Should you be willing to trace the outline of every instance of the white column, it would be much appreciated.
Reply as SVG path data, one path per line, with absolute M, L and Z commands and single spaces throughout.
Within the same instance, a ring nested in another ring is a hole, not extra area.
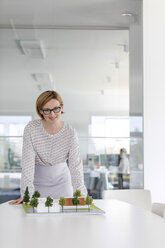
M 165 202 L 165 1 L 159 0 L 143 0 L 143 15 L 144 27 L 143 34 L 144 46 L 143 50 L 144 62 L 144 127 L 144 182 L 145 188 L 151 190 L 152 196 L 153 201 Z
M 141 130 L 137 130 L 139 127 L 135 123 L 135 117 L 139 117 L 140 120 L 143 115 L 143 60 L 142 45 L 143 41 L 142 36 L 142 4 L 140 1 L 138 6 L 140 15 L 135 18 L 132 17 L 132 24 L 130 25 L 129 40 L 129 97 L 129 104 L 130 124 L 131 128 L 130 135 L 130 165 L 131 169 L 130 180 L 130 188 L 135 189 L 144 187 L 143 182 L 143 143 L 143 139 Z M 141 166 L 142 170 L 138 170 Z

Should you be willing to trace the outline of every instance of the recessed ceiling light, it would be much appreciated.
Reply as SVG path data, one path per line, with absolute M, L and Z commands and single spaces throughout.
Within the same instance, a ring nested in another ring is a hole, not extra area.
M 125 12 L 121 14 L 121 16 L 126 17 L 130 17 L 134 16 L 134 14 L 127 12 Z
M 104 95 L 104 90 L 102 88 L 100 92 L 101 92 L 101 95 Z
M 53 81 L 53 79 L 52 74 L 46 73 L 33 73 L 32 76 L 34 80 L 40 83 L 43 83 L 47 82 L 52 83 Z
M 29 56 L 31 58 L 37 58 L 44 59 L 45 57 L 45 51 L 43 46 L 43 42 L 39 40 L 18 40 L 17 43 L 23 54 Z
M 41 89 L 44 90 L 42 89 L 49 90 L 56 90 L 55 84 L 53 78 L 51 74 L 47 73 L 34 73 L 33 72 L 32 77 L 37 83 L 37 87 L 40 91 Z
M 126 44 L 119 44 L 117 45 L 123 47 L 123 51 L 127 53 L 128 51 L 129 53 L 129 46 Z
M 111 81 L 111 77 L 109 76 L 106 77 L 108 83 L 112 82 Z
M 110 63 L 114 65 L 116 69 L 119 69 L 119 62 L 112 62 Z

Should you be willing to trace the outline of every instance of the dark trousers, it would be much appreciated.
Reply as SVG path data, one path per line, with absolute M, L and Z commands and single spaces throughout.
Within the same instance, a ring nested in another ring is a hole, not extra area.
M 119 189 L 123 189 L 123 174 L 122 173 L 118 173 L 118 185 Z
M 124 189 L 129 189 L 129 182 L 130 184 L 129 174 L 125 173 L 124 174 L 122 173 L 118 173 L 118 188 L 121 189 L 126 188 Z M 124 182 L 123 176 L 128 176 L 128 179 L 126 179 L 124 187 L 123 186 L 123 180 Z

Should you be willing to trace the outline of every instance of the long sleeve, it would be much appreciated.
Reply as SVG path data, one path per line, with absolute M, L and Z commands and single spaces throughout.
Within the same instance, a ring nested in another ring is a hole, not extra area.
M 119 168 L 119 172 L 124 173 L 129 173 L 129 160 L 126 158 L 122 158 L 120 161 Z
M 82 195 L 85 196 L 87 195 L 87 191 L 85 186 L 84 184 L 84 180 L 83 167 L 82 162 L 80 157 L 80 153 L 79 146 L 78 137 L 76 132 L 74 129 L 74 134 L 72 139 L 71 146 L 69 153 L 68 164 L 69 162 L 69 167 L 71 175 L 72 182 L 73 188 L 74 193 L 77 189 L 80 190 Z
M 23 137 L 23 141 L 22 160 L 22 166 L 21 185 L 21 197 L 23 197 L 26 188 L 28 185 L 29 192 L 31 197 L 34 192 L 34 186 L 33 182 L 34 178 L 35 158 L 35 151 L 34 151 L 31 138 L 30 127 L 27 125 L 25 128 Z

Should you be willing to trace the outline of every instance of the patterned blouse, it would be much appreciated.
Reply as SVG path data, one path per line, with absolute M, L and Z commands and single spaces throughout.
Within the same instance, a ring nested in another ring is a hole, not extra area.
M 78 188 L 85 197 L 87 193 L 84 183 L 83 168 L 82 162 L 80 157 L 80 153 L 77 133 L 70 125 L 64 122 L 64 126 L 62 128 L 58 133 L 54 134 L 48 134 L 43 125 L 41 119 L 37 120 L 30 121 L 27 125 L 24 130 L 23 142 L 22 161 L 22 166 L 21 189 L 21 197 L 23 197 L 27 185 L 29 190 L 30 196 L 34 193 L 34 177 L 35 165 L 44 166 L 52 166 L 63 162 L 67 162 L 71 175 L 73 190 L 74 193 Z

